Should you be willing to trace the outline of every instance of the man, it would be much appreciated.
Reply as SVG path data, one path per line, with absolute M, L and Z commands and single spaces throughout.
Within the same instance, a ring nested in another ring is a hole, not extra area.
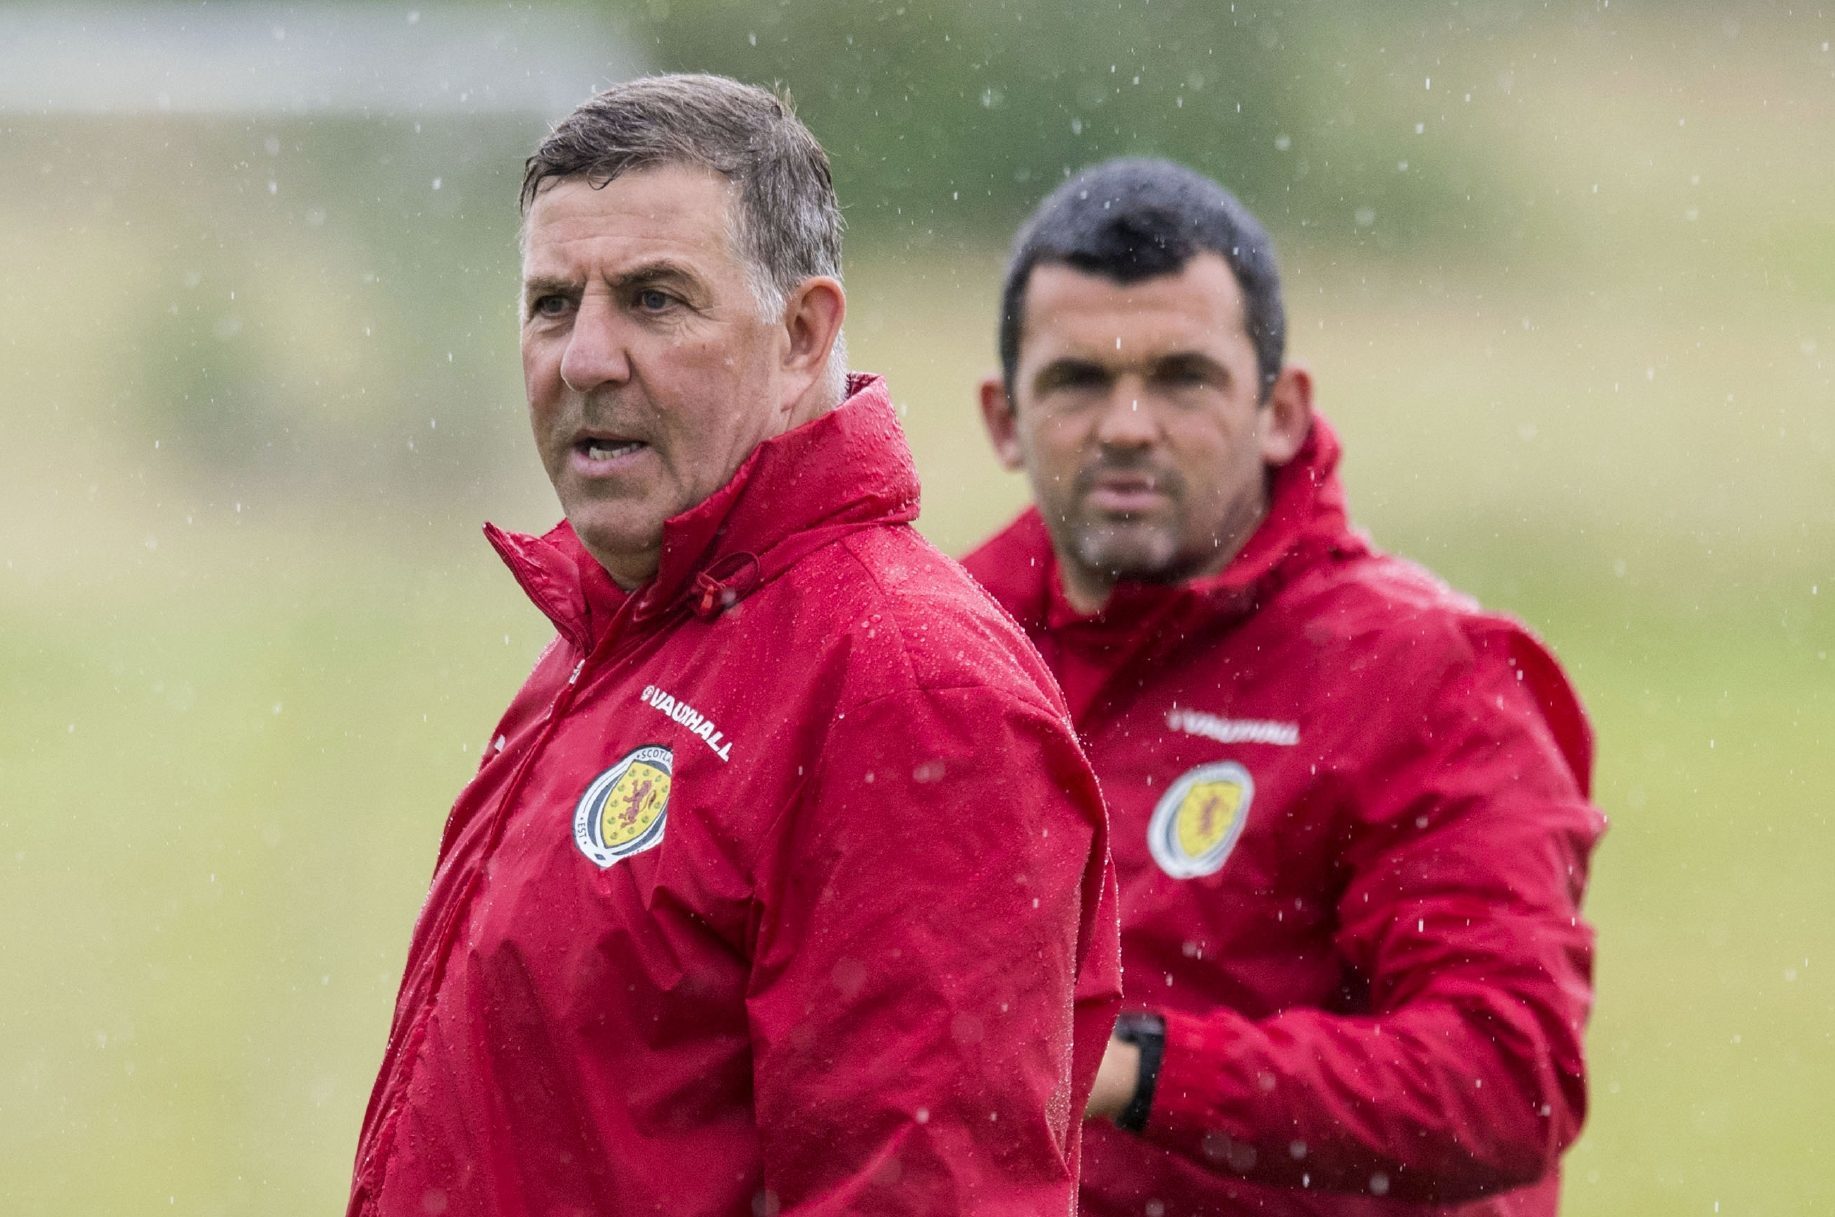
M 507 712 L 447 824 L 358 1149 L 351 1214 L 1061 1214 L 1074 1206 L 1082 1111 L 1117 1004 L 1113 891 L 1100 797 L 1049 675 L 1018 633 L 961 571 L 913 532 L 919 488 L 882 381 L 843 373 L 838 211 L 823 150 L 775 96 L 719 77 L 658 77 L 613 88 L 582 104 L 535 151 L 524 176 L 522 359 L 536 444 L 567 520 L 541 539 L 487 530 L 513 574 L 559 632 Z
M 1056 190 L 1021 231 L 1006 279 L 1000 337 L 1003 375 L 981 387 L 982 412 L 1000 458 L 1027 473 L 1037 505 L 972 556 L 968 566 L 1027 630 L 1060 680 L 1109 802 L 1123 923 L 1124 1013 L 1090 1106 L 1082 1207 L 1089 1214 L 1552 1214 L 1559 1154 L 1575 1137 L 1585 1106 L 1580 1034 L 1590 1001 L 1591 933 L 1578 917 L 1587 858 L 1603 822 L 1586 800 L 1592 741 L 1580 707 L 1553 660 L 1519 625 L 1481 611 L 1419 569 L 1376 552 L 1346 524 L 1335 435 L 1314 412 L 1308 372 L 1283 361 L 1283 315 L 1272 251 L 1261 225 L 1214 182 L 1167 162 L 1119 161 L 1094 168 Z

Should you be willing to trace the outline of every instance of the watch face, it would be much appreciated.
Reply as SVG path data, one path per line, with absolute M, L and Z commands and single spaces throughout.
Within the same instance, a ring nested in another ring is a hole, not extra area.
M 1137 1046 L 1139 1050 L 1138 1070 L 1132 1096 L 1124 1109 L 1113 1117 L 1115 1125 L 1125 1131 L 1139 1132 L 1144 1129 L 1150 1111 L 1160 1065 L 1163 1058 L 1164 1020 L 1158 1015 L 1147 1013 L 1126 1014 L 1118 1019 L 1114 1034 L 1116 1039 Z
M 1156 1015 L 1145 1013 L 1131 1013 L 1120 1016 L 1117 1021 L 1114 1037 L 1124 1042 L 1138 1044 L 1149 1038 L 1160 1037 L 1164 1034 L 1163 1019 Z

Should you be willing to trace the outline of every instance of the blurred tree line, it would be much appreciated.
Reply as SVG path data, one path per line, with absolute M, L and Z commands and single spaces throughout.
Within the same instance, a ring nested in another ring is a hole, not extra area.
M 223 505 L 278 495 L 366 512 L 399 504 L 454 503 L 467 514 L 500 497 L 505 477 L 530 482 L 515 353 L 516 198 L 522 160 L 542 133 L 544 116 L 500 112 L 355 115 L 307 113 L 6 118 L 0 150 L 0 203 L 21 257 L 7 269 L 19 301 L 83 285 L 94 311 L 83 323 L 109 338 L 91 389 L 95 431 L 137 436 Z M 851 231 L 851 260 L 994 255 L 1039 197 L 1077 168 L 1113 154 L 1164 155 L 1186 161 L 1231 185 L 1268 223 L 1280 246 L 1446 257 L 1522 239 L 1529 193 L 1488 139 L 1512 85 L 1495 67 L 1549 35 L 1548 9 L 1507 0 L 1471 5 L 1395 0 L 1378 11 L 1312 2 L 981 0 L 646 0 L 620 8 L 572 4 L 582 28 L 614 29 L 651 71 L 716 71 L 787 90 L 831 154 Z M 31 394 L 34 363 L 25 360 L 13 391 Z M 1557 29 L 1592 20 L 1582 5 Z
M 1388 3 L 1377 10 L 1313 2 L 1259 3 L 1218 0 L 867 0 L 843 5 L 786 0 L 650 0 L 623 19 L 624 27 L 660 70 L 707 70 L 786 87 L 829 151 L 854 231 L 922 247 L 940 240 L 1002 241 L 1043 193 L 1080 166 L 1114 155 L 1163 155 L 1187 162 L 1230 185 L 1276 229 L 1323 241 L 1372 240 L 1380 247 L 1481 239 L 1513 221 L 1506 187 L 1460 117 L 1457 98 L 1498 88 L 1496 80 L 1470 81 L 1454 59 L 1460 44 L 1508 37 L 1524 23 L 1526 6 L 1508 1 L 1475 5 Z

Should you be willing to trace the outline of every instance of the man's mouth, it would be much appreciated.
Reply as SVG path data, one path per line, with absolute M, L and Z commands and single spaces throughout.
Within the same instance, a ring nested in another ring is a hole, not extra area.
M 576 446 L 591 461 L 608 461 L 634 452 L 645 445 L 636 440 L 583 440 Z
M 1161 504 L 1167 497 L 1163 479 L 1147 473 L 1107 473 L 1092 478 L 1085 492 L 1087 503 L 1103 514 L 1130 515 L 1151 510 Z
M 588 476 L 602 476 L 616 473 L 628 461 L 649 447 L 645 442 L 624 437 L 599 435 L 579 437 L 572 446 L 572 463 L 579 472 Z

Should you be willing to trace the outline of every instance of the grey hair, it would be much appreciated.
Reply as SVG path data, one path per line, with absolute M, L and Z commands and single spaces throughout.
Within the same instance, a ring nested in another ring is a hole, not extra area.
M 798 286 L 813 276 L 841 278 L 842 219 L 826 153 L 794 112 L 788 98 L 722 76 L 680 74 L 645 77 L 604 89 L 580 105 L 551 131 L 526 162 L 519 207 L 525 217 L 545 181 L 582 178 L 599 187 L 629 171 L 666 164 L 699 167 L 719 174 L 732 185 L 736 205 L 729 210 L 733 251 L 744 265 L 762 316 L 775 321 Z M 826 376 L 835 401 L 843 397 L 847 365 L 844 339 L 837 335 Z

